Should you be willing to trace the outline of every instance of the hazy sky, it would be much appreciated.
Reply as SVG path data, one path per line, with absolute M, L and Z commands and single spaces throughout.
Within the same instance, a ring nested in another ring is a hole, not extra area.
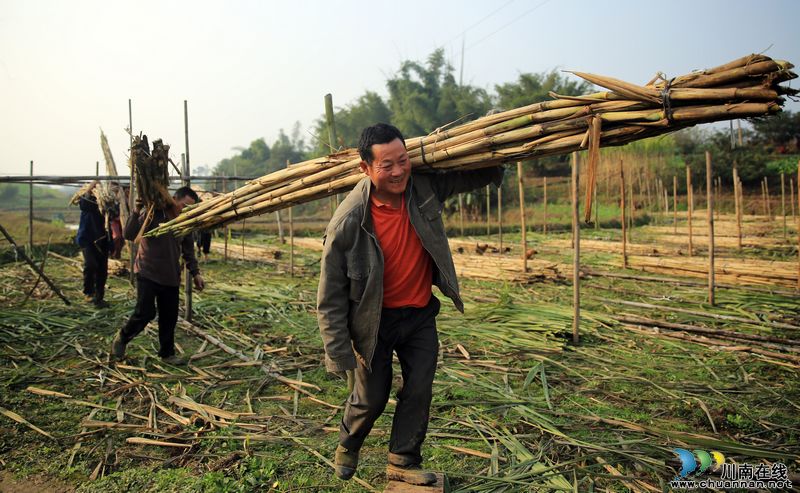
M 385 95 L 385 80 L 405 59 L 424 60 L 436 47 L 443 47 L 456 70 L 460 67 L 462 38 L 465 42 L 464 81 L 491 90 L 495 84 L 515 80 L 520 72 L 540 72 L 558 68 L 593 72 L 643 84 L 659 70 L 671 76 L 717 65 L 756 51 L 800 65 L 800 1 L 794 0 L 671 0 L 665 3 L 630 0 L 366 1 L 82 1 L 0 0 L 0 175 L 25 174 L 32 159 L 36 174 L 78 175 L 94 173 L 96 160 L 103 162 L 98 129 L 106 132 L 120 173 L 126 173 L 128 98 L 132 99 L 134 129 L 171 144 L 174 157 L 184 151 L 183 100 L 188 100 L 191 167 L 212 166 L 261 136 L 271 145 L 282 127 L 288 131 L 297 120 L 306 132 L 323 111 L 323 95 L 332 92 L 335 106 L 345 106 L 369 89 Z M 800 111 L 800 103 L 789 103 L 788 109 Z

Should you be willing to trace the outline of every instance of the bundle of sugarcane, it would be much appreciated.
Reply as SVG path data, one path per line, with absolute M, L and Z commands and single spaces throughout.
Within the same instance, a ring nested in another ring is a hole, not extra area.
M 85 184 L 72 196 L 69 202 L 70 205 L 77 205 L 82 197 L 92 200 L 97 204 L 101 214 L 106 215 L 111 209 L 116 207 L 116 200 L 110 189 L 105 183 L 96 180 Z
M 714 266 L 715 277 L 717 282 L 731 285 L 751 285 L 796 287 L 798 278 L 797 264 L 793 262 L 772 261 L 745 259 L 727 259 L 723 260 L 718 258 Z M 682 257 L 652 257 L 629 255 L 628 260 L 628 267 L 649 272 L 662 273 L 680 276 L 706 278 L 708 271 L 708 259 L 697 257 L 692 258 Z M 617 266 L 621 262 L 611 261 Z
M 471 122 L 449 128 L 442 127 L 426 136 L 405 140 L 412 165 L 422 171 L 473 169 L 549 155 L 561 155 L 583 149 L 589 149 L 587 214 L 591 214 L 591 200 L 600 147 L 618 145 L 707 122 L 765 116 L 779 112 L 784 101 L 780 96 L 798 92 L 778 85 L 795 77 L 792 64 L 762 55 L 750 55 L 715 68 L 670 79 L 660 76 L 641 86 L 611 78 L 578 72 L 573 74 L 609 90 L 577 97 L 550 95 L 556 99 L 485 116 Z M 361 179 L 358 154 L 353 148 L 335 154 L 301 163 L 252 181 L 234 191 L 185 210 L 180 216 L 149 233 L 155 235 L 171 232 L 181 235 L 197 230 L 284 208 L 349 190 Z
M 156 209 L 165 209 L 176 205 L 168 191 L 169 183 L 169 166 L 170 160 L 168 155 L 170 146 L 165 144 L 160 139 L 153 141 L 153 148 L 151 152 L 147 135 L 134 136 L 130 154 L 131 165 L 134 171 L 138 196 L 149 212 Z

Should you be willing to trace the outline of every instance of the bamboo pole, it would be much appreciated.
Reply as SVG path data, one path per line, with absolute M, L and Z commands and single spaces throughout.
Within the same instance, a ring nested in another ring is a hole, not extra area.
M 594 228 L 595 230 L 599 230 L 599 204 L 597 198 L 597 186 L 596 183 L 593 191 L 594 211 L 595 220 L 594 223 Z
M 629 214 L 629 235 L 632 230 L 634 226 L 635 218 L 636 204 L 634 192 L 635 185 L 633 179 L 633 171 L 635 168 L 629 165 L 629 176 L 630 180 L 628 188 L 629 196 L 629 207 L 630 205 Z
M 798 240 L 798 275 L 797 290 L 800 291 L 800 221 L 798 221 L 796 225 L 797 234 Z M 797 186 L 797 196 L 798 212 L 800 213 L 800 159 L 798 161 Z M 800 214 L 798 213 L 798 218 L 800 218 Z
M 547 176 L 545 176 L 543 180 L 543 234 L 546 235 L 547 233 L 547 206 L 548 202 L 547 195 Z
M 620 159 L 620 202 L 621 214 L 622 236 L 622 246 L 623 268 L 627 269 L 628 265 L 627 260 L 627 237 L 626 214 L 626 190 L 623 161 Z
M 463 194 L 459 193 L 458 196 L 458 206 L 459 216 L 460 232 L 460 236 L 464 238 L 464 215 L 463 198 Z
M 29 214 L 28 233 L 29 239 L 28 243 L 29 247 L 29 252 L 33 253 L 33 180 L 29 184 Z M 33 162 L 31 159 L 30 164 L 30 176 L 33 176 Z
M 486 216 L 487 236 L 487 240 L 491 234 L 490 230 L 491 228 L 490 223 L 491 217 L 491 213 L 490 206 L 491 208 L 490 186 L 486 184 Z
M 673 175 L 673 230 L 674 234 L 677 234 L 677 176 Z
M 691 178 L 691 171 L 689 165 L 686 168 L 687 192 L 687 207 L 688 229 L 688 240 L 689 244 L 688 248 L 690 257 L 693 256 L 693 235 L 692 224 L 693 202 L 693 198 Z
M 572 218 L 573 240 L 573 303 L 574 307 L 573 322 L 573 330 L 572 339 L 574 344 L 579 344 L 580 306 L 580 232 L 578 201 L 579 175 L 577 152 L 573 152 L 572 157 Z
M 518 193 L 519 197 L 520 217 L 521 245 L 522 246 L 521 250 L 523 273 L 527 273 L 527 252 L 526 229 L 525 204 L 524 189 L 524 179 L 521 162 L 517 162 Z
M 742 232 L 741 228 L 742 224 L 741 217 L 741 207 L 739 199 L 739 184 L 738 171 L 736 166 L 734 166 L 733 171 L 734 197 L 735 207 L 735 211 L 737 226 L 737 249 L 740 250 L 742 249 Z
M 185 153 L 181 155 L 182 165 L 181 172 L 183 176 L 182 182 L 183 186 L 190 186 L 189 176 L 191 175 L 190 170 L 188 118 L 188 102 L 184 99 L 184 118 L 185 140 Z M 184 287 L 184 295 L 185 313 L 184 317 L 188 322 L 192 323 L 192 296 L 193 280 L 187 264 L 184 269 L 185 284 Z
M 228 248 L 229 232 L 229 228 L 226 224 L 224 231 L 224 261 L 227 262 L 228 258 Z M 223 190 L 223 194 L 227 192 L 227 178 L 223 178 L 222 186 Z
M 766 209 L 767 217 L 768 215 L 770 222 L 773 218 L 771 211 L 771 205 L 770 200 L 771 198 L 769 192 L 768 178 L 765 175 L 764 180 L 764 189 Z
M 794 181 L 792 177 L 790 177 L 790 184 L 789 188 L 790 192 L 790 199 L 791 209 L 792 221 L 795 222 L 796 220 L 796 214 L 794 196 Z
M 132 159 L 130 163 L 129 201 L 128 207 L 132 214 L 134 214 L 135 208 L 136 187 L 135 184 L 135 163 Z M 134 270 L 134 264 L 138 249 L 136 243 L 133 241 L 129 241 L 130 260 L 129 263 L 129 280 L 136 289 L 136 280 Z M 129 150 L 133 147 L 132 107 L 132 101 L 129 97 L 128 103 L 129 115 Z
M 785 241 L 787 237 L 787 225 L 785 209 L 785 179 L 783 171 L 781 174 L 781 213 L 783 224 L 783 237 Z
M 332 98 L 332 94 L 329 93 L 325 95 L 324 100 L 326 119 L 329 141 L 329 146 L 332 153 L 336 152 L 338 149 L 333 107 Z M 337 205 L 335 195 L 331 195 L 329 199 L 330 214 L 332 218 Z
M 497 196 L 498 230 L 498 239 L 500 254 L 504 253 L 503 252 L 503 236 L 502 205 L 502 183 L 498 188 Z
M 708 258 L 708 303 L 713 306 L 715 303 L 715 278 L 714 263 L 715 259 L 714 242 L 714 203 L 712 166 L 711 153 L 707 150 L 705 154 L 706 160 L 707 205 L 708 239 L 709 237 Z
M 290 266 L 290 277 L 294 277 L 294 241 L 293 218 L 293 207 L 288 207 L 289 233 L 289 242 L 290 250 L 289 254 Z M 290 162 L 291 161 L 287 160 L 287 169 L 290 165 Z

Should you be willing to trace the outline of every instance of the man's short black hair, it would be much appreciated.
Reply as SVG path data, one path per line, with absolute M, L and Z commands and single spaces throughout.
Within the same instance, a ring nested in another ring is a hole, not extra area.
M 200 202 L 200 198 L 196 192 L 188 186 L 182 186 L 176 190 L 175 195 L 174 195 L 176 199 L 180 199 L 188 196 L 194 199 L 195 203 Z
M 400 139 L 405 147 L 405 140 L 401 132 L 395 127 L 389 124 L 383 123 L 380 123 L 364 128 L 359 139 L 358 150 L 361 159 L 371 166 L 374 159 L 372 150 L 372 146 L 376 144 L 385 144 L 391 142 L 396 139 Z

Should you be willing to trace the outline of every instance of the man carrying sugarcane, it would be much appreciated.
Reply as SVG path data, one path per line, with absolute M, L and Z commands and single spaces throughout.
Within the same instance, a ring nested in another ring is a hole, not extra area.
M 361 446 L 388 401 L 392 382 L 392 355 L 396 352 L 400 362 L 404 384 L 398 393 L 389 445 L 387 475 L 389 479 L 422 485 L 435 483 L 435 473 L 421 469 L 421 447 L 426 435 L 439 347 L 435 321 L 441 302 L 431 293 L 434 284 L 463 312 L 463 306 L 441 215 L 444 200 L 452 195 L 502 181 L 503 167 L 461 172 L 411 174 L 411 165 L 402 134 L 392 125 L 378 124 L 363 130 L 358 148 L 361 159 L 360 168 L 366 175 L 340 204 L 326 229 L 317 302 L 319 324 L 325 351 L 325 362 L 327 370 L 354 379 L 354 385 L 345 407 L 334 461 L 336 476 L 348 480 L 355 473 Z
M 99 208 L 97 199 L 92 192 L 99 182 L 95 182 L 78 199 L 80 211 L 80 218 L 76 241 L 81 248 L 84 260 L 83 269 L 83 293 L 87 301 L 91 301 L 98 309 L 108 307 L 108 303 L 104 299 L 108 270 L 108 261 L 111 244 L 105 223 L 105 219 Z
M 178 317 L 179 303 L 179 289 L 181 278 L 181 255 L 193 279 L 195 288 L 202 291 L 204 284 L 194 252 L 194 247 L 191 234 L 179 238 L 170 233 L 155 237 L 141 237 L 134 266 L 137 279 L 137 299 L 134 311 L 128 321 L 120 330 L 113 341 L 111 351 L 111 359 L 118 361 L 124 358 L 127 344 L 155 318 L 157 305 L 158 315 L 159 355 L 164 362 L 175 365 L 183 365 L 187 362 L 175 354 L 174 333 Z M 141 230 L 147 219 L 147 212 L 137 203 L 137 209 L 129 217 L 124 230 L 125 239 L 132 241 L 141 235 L 163 223 L 175 218 L 185 206 L 195 204 L 199 199 L 195 191 L 185 186 L 178 189 L 173 197 L 174 207 L 154 211 L 145 231 Z

